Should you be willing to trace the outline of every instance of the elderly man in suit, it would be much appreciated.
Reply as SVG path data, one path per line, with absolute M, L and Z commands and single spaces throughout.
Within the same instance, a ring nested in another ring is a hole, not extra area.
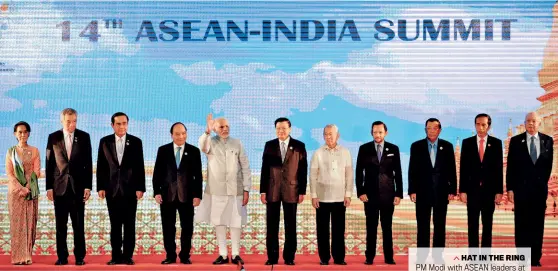
M 399 204 L 403 196 L 402 175 L 400 154 L 398 146 L 383 140 L 388 133 L 386 124 L 380 121 L 376 121 L 372 123 L 371 132 L 374 140 L 361 146 L 358 153 L 356 168 L 356 180 L 357 194 L 359 198 L 364 204 L 366 219 L 367 239 L 365 264 L 369 265 L 373 264 L 376 253 L 378 218 L 380 216 L 383 238 L 384 259 L 386 264 L 395 264 L 393 257 L 392 224 L 392 220 L 395 206 Z
M 511 138 L 507 160 L 506 184 L 508 199 L 514 204 L 515 216 L 515 239 L 516 247 L 531 247 L 531 265 L 536 267 L 541 266 L 542 248 L 544 232 L 546 205 L 548 194 L 548 182 L 551 174 L 553 163 L 553 138 L 540 132 L 539 129 L 541 121 L 539 115 L 535 112 L 529 112 L 525 118 L 526 132 L 522 133 Z
M 345 244 L 344 240 L 346 207 L 350 205 L 351 199 L 353 192 L 353 171 L 351 154 L 348 149 L 338 144 L 338 140 L 340 135 L 337 126 L 329 123 L 324 129 L 323 133 L 325 144 L 314 152 L 311 160 L 310 171 L 310 188 L 312 199 L 312 204 L 316 211 L 316 226 L 318 247 L 318 251 L 321 265 L 328 265 L 331 257 L 334 259 L 334 264 L 341 265 L 346 265 L 345 258 Z M 331 256 L 330 253 L 330 233 L 329 229 L 331 221 Z
M 135 245 L 135 229 L 137 202 L 142 198 L 145 191 L 145 174 L 142 142 L 139 138 L 127 133 L 129 118 L 124 112 L 116 112 L 111 118 L 111 123 L 114 133 L 102 138 L 99 144 L 97 166 L 97 189 L 100 199 L 106 198 L 111 226 L 111 235 L 112 259 L 106 264 L 110 265 L 121 264 L 134 265 L 133 256 Z M 122 235 L 122 228 L 124 228 L 124 239 Z
M 503 192 L 503 159 L 502 140 L 488 135 L 491 125 L 491 117 L 483 113 L 475 116 L 475 128 L 478 133 L 474 136 L 464 139 L 461 147 L 460 168 L 460 183 L 459 190 L 461 200 L 467 204 L 468 228 L 468 239 L 469 247 L 479 247 L 479 215 L 481 215 L 483 229 L 481 247 L 491 247 L 492 235 L 493 216 L 495 209 L 495 204 L 499 204 L 502 198 Z
M 229 262 L 226 240 L 226 231 L 229 226 L 232 244 L 232 264 L 245 264 L 240 255 L 240 249 L 241 227 L 247 223 L 247 213 L 246 206 L 248 202 L 251 183 L 251 174 L 248 159 L 241 141 L 229 136 L 230 127 L 228 121 L 224 118 L 213 119 L 210 113 L 207 118 L 207 124 L 206 131 L 199 137 L 199 145 L 202 152 L 206 154 L 208 160 L 207 181 L 204 198 L 196 215 L 196 221 L 201 221 L 214 225 L 219 246 L 219 255 L 213 264 L 225 264 Z M 210 137 L 212 129 L 217 135 Z
M 85 265 L 84 259 L 86 252 L 84 226 L 84 213 L 85 203 L 90 197 L 92 186 L 92 152 L 89 134 L 76 128 L 78 112 L 71 108 L 66 108 L 61 112 L 60 117 L 63 129 L 49 134 L 46 150 L 46 166 L 45 171 L 47 196 L 49 200 L 54 201 L 56 225 L 56 249 L 58 258 L 55 265 L 68 265 L 67 230 L 68 214 L 71 218 L 74 235 L 74 254 L 77 265 Z
M 433 254 L 435 261 L 440 263 L 443 261 L 441 253 L 445 245 L 446 221 L 447 209 L 450 199 L 457 194 L 456 169 L 456 165 L 453 145 L 449 142 L 439 138 L 442 128 L 440 121 L 435 118 L 430 118 L 425 123 L 426 138 L 416 141 L 411 145 L 410 158 L 408 173 L 408 191 L 411 201 L 415 203 L 416 208 L 417 230 L 417 248 L 430 248 L 430 222 L 432 214 L 434 227 L 433 246 L 435 249 Z M 422 261 L 425 256 L 420 250 L 417 259 Z
M 295 254 L 297 249 L 296 228 L 296 216 L 297 204 L 302 203 L 306 194 L 308 165 L 307 158 L 307 154 L 304 143 L 295 139 L 290 137 L 291 127 L 291 123 L 289 119 L 285 118 L 278 118 L 275 122 L 275 126 L 277 138 L 266 142 L 263 153 L 261 173 L 260 191 L 262 204 L 266 204 L 266 211 L 267 233 L 266 244 L 268 259 L 265 264 L 270 265 L 277 264 L 279 256 L 279 244 L 278 239 L 280 211 L 281 205 L 283 205 L 285 230 L 285 244 L 283 252 L 283 258 L 286 265 L 294 265 Z
M 171 137 L 173 142 L 159 147 L 157 154 L 152 180 L 155 200 L 160 205 L 163 235 L 166 254 L 166 259 L 161 262 L 162 265 L 171 264 L 176 262 L 176 241 L 175 243 L 176 229 L 175 225 L 177 210 L 180 218 L 181 232 L 180 239 L 181 241 L 180 262 L 184 264 L 191 264 L 190 254 L 193 229 L 194 207 L 199 206 L 202 196 L 202 185 L 203 181 L 202 176 L 201 153 L 197 147 L 186 143 L 187 135 L 187 131 L 186 127 L 183 123 L 177 122 L 172 125 L 170 129 Z

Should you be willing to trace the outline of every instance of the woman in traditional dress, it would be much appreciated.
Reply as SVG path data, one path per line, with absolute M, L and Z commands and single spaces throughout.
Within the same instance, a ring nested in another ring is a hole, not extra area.
M 26 144 L 31 130 L 28 123 L 22 121 L 14 124 L 14 135 L 19 143 L 9 149 L 6 156 L 6 170 L 8 178 L 8 201 L 10 220 L 11 246 L 11 260 L 12 264 L 21 265 L 27 265 L 32 263 L 31 257 L 36 236 L 36 228 L 38 217 L 38 200 L 39 190 L 37 181 L 40 175 L 40 159 L 38 148 Z

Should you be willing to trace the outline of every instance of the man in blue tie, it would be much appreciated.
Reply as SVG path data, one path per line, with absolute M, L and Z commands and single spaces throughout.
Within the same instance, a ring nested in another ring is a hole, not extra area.
M 515 136 L 510 139 L 509 149 L 507 161 L 506 184 L 508 199 L 514 204 L 515 240 L 516 247 L 531 247 L 531 266 L 541 266 L 540 262 L 542 251 L 546 206 L 546 202 L 548 194 L 548 182 L 551 174 L 553 162 L 553 138 L 549 136 L 539 132 L 540 118 L 536 112 L 529 112 L 525 118 L 525 132 Z
M 434 231 L 433 242 L 433 247 L 437 248 L 433 254 L 435 261 L 441 262 L 441 252 L 445 245 L 445 235 L 447 207 L 451 198 L 457 193 L 456 169 L 456 165 L 453 145 L 449 142 L 439 138 L 442 127 L 440 121 L 435 118 L 429 118 L 425 124 L 425 130 L 427 137 L 411 144 L 410 161 L 408 172 L 408 192 L 412 202 L 416 203 L 417 235 L 417 248 L 426 248 L 430 247 L 430 226 L 431 214 L 433 217 Z M 418 260 L 423 260 L 424 255 L 418 255 Z
M 198 148 L 185 142 L 188 134 L 184 123 L 177 122 L 172 125 L 170 131 L 173 142 L 162 146 L 158 150 L 153 175 L 153 189 L 156 202 L 160 204 L 163 236 L 164 240 L 164 246 L 167 254 L 166 259 L 162 261 L 162 264 L 170 264 L 175 263 L 177 259 L 175 238 L 176 234 L 176 212 L 178 211 L 180 217 L 181 233 L 180 237 L 181 241 L 180 262 L 184 264 L 191 264 L 190 256 L 191 242 L 193 231 L 193 227 L 194 207 L 199 206 L 202 196 L 202 175 L 201 154 Z

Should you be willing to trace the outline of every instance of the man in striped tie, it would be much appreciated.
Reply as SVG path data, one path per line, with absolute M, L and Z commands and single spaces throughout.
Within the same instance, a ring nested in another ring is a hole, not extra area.
M 510 139 L 509 149 L 507 161 L 506 184 L 508 199 L 514 204 L 515 224 L 515 241 L 516 247 L 531 247 L 531 265 L 536 267 L 541 266 L 540 261 L 542 254 L 542 249 L 544 230 L 546 206 L 546 202 L 548 195 L 548 182 L 552 171 L 553 159 L 553 138 L 538 131 L 541 121 L 539 115 L 535 112 L 529 112 L 525 118 L 525 132 L 515 136 Z

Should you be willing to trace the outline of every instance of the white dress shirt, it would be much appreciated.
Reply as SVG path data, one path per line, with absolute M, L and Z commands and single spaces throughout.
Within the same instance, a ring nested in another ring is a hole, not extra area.
M 120 137 L 115 134 L 115 140 L 117 155 L 118 160 L 119 164 L 121 164 L 124 153 L 125 146 L 126 142 L 126 133 L 124 136 Z
M 353 176 L 352 160 L 349 150 L 339 145 L 334 148 L 329 148 L 326 144 L 314 152 L 311 160 L 310 173 L 310 190 L 312 198 L 318 198 L 320 202 L 343 202 L 345 197 L 351 197 L 353 192 L 353 185 L 354 181 Z
M 73 143 L 74 137 L 74 133 L 70 133 L 67 131 L 63 129 L 64 139 L 66 150 L 68 154 L 68 159 L 70 158 L 70 154 L 69 152 L 71 149 Z
M 540 142 L 539 133 L 537 133 L 534 135 L 532 135 L 527 132 L 527 144 L 528 152 L 530 155 L 531 149 L 531 138 L 533 137 L 536 150 L 537 158 L 537 160 L 540 154 Z
M 179 146 L 175 143 L 173 141 L 173 153 L 175 156 L 176 158 L 176 153 L 178 149 L 178 147 L 182 148 L 180 150 L 180 159 L 179 164 L 181 161 L 182 157 L 184 154 L 184 148 L 185 144 L 184 144 L 180 146 Z
M 484 138 L 484 143 L 483 141 L 484 147 L 483 145 L 485 153 L 486 153 L 487 144 L 488 136 L 487 134 Z M 477 141 L 477 148 L 479 152 L 480 150 L 480 142 L 481 138 L 478 134 L 476 137 Z

